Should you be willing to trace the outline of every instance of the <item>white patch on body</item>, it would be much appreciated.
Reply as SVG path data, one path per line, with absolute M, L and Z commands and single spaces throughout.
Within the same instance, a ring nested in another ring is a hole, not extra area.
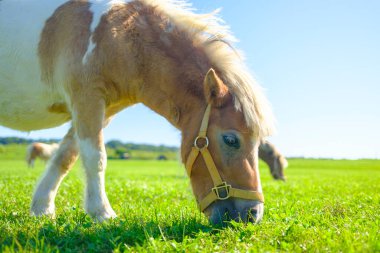
M 129 1 L 117 0 L 108 1 L 104 0 L 94 0 L 96 1 L 92 1 L 90 6 L 90 10 L 92 14 L 92 19 L 90 27 L 91 35 L 89 39 L 89 44 L 87 48 L 87 50 L 82 59 L 82 64 L 86 64 L 91 56 L 94 49 L 95 49 L 96 45 L 93 40 L 93 34 L 95 30 L 99 24 L 101 19 L 104 14 L 108 12 L 111 7 L 115 4 L 124 4 L 128 2 Z
M 58 93 L 54 93 L 49 87 L 41 81 L 41 77 L 38 57 L 37 53 L 40 34 L 46 20 L 54 13 L 55 9 L 65 2 L 65 0 L 41 0 L 37 1 L 17 0 L 4 0 L 0 2 L 0 109 L 0 124 L 14 129 L 26 131 L 52 127 L 60 125 L 67 121 L 67 115 L 50 113 L 46 109 L 53 103 L 60 103 L 64 100 Z
M 63 57 L 59 57 L 55 69 L 53 80 L 53 84 L 47 84 L 42 82 L 40 65 L 38 57 L 38 46 L 41 32 L 47 19 L 52 16 L 55 10 L 68 0 L 40 0 L 36 1 L 24 0 L 2 0 L 0 3 L 0 109 L 0 125 L 14 129 L 24 131 L 30 131 L 58 126 L 64 123 L 69 119 L 69 114 L 49 112 L 49 108 L 54 104 L 70 104 L 70 100 L 63 90 L 64 85 L 67 81 L 68 74 L 66 72 L 67 60 Z M 119 4 L 129 2 L 120 0 L 114 1 L 98 0 L 90 1 L 93 18 L 91 25 L 91 31 L 93 32 L 99 24 L 101 17 L 113 4 Z M 87 51 L 82 59 L 85 64 L 96 46 L 92 41 L 91 36 Z

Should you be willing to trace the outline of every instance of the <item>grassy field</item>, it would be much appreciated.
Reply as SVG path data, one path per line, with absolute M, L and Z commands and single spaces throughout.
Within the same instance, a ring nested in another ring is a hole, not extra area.
M 370 160 L 348 161 L 316 160 L 290 160 L 290 166 L 287 170 L 288 181 L 284 183 L 271 180 L 267 166 L 261 164 L 262 181 L 266 200 L 264 219 L 259 225 L 232 223 L 224 228 L 211 226 L 203 215 L 198 212 L 184 169 L 177 161 L 109 161 L 106 180 L 107 193 L 112 204 L 119 217 L 107 223 L 101 224 L 94 223 L 84 212 L 82 207 L 83 191 L 83 173 L 77 164 L 62 184 L 56 200 L 57 214 L 55 221 L 48 218 L 34 218 L 29 216 L 29 206 L 34 186 L 43 171 L 44 162 L 37 162 L 35 169 L 27 169 L 24 160 L 3 156 L 0 161 L 0 248 L 3 252 L 24 251 L 49 252 L 176 252 L 268 252 L 279 251 L 302 252 L 380 252 L 380 161 Z

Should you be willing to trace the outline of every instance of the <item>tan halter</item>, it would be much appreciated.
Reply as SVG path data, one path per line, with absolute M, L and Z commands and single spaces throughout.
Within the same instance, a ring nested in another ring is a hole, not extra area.
M 198 136 L 194 139 L 194 145 L 187 159 L 186 165 L 186 169 L 190 178 L 191 174 L 193 165 L 199 154 L 201 153 L 211 177 L 214 184 L 214 186 L 211 190 L 198 204 L 201 211 L 205 210 L 212 203 L 217 200 L 225 200 L 231 197 L 252 200 L 258 200 L 264 203 L 264 198 L 262 193 L 255 191 L 244 190 L 240 189 L 234 188 L 221 178 L 211 155 L 208 149 L 209 141 L 206 135 L 207 131 L 210 113 L 212 105 L 208 104 L 203 118 Z M 204 145 L 200 147 L 198 141 L 202 139 L 206 142 Z

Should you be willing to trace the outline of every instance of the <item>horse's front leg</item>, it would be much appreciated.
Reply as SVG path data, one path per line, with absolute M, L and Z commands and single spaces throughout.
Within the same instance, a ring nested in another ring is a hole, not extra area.
M 58 149 L 48 163 L 46 171 L 44 175 L 38 184 L 35 191 L 32 202 L 31 207 L 31 214 L 37 216 L 44 215 L 48 215 L 53 216 L 55 211 L 55 206 L 54 202 L 57 191 L 59 186 L 61 182 L 73 165 L 77 159 L 78 155 L 78 151 L 75 140 L 73 127 L 71 128 L 65 136 L 60 145 Z
M 73 118 L 75 125 L 77 136 L 77 140 L 86 176 L 87 182 L 85 197 L 85 208 L 87 213 L 98 221 L 101 221 L 116 217 L 116 215 L 111 206 L 105 192 L 105 171 L 107 162 L 107 158 L 103 138 L 103 129 L 105 110 L 105 102 L 100 98 L 95 100 L 93 96 L 91 101 L 79 101 L 74 104 Z

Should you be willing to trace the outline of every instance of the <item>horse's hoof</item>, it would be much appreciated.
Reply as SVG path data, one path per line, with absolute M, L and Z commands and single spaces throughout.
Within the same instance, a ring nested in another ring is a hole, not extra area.
M 90 214 L 91 217 L 96 221 L 101 223 L 117 217 L 116 213 L 111 209 L 109 210 L 105 210 L 102 212 L 98 212 L 95 214 Z
M 102 204 L 100 203 L 96 203 L 99 205 L 86 205 L 86 213 L 96 221 L 99 222 L 103 222 L 117 217 L 116 213 L 114 211 L 107 201 L 107 202 Z
M 33 216 L 39 217 L 43 216 L 47 216 L 53 218 L 55 218 L 55 206 L 54 204 L 50 205 L 46 205 L 45 203 L 40 203 L 46 201 L 33 201 L 31 206 L 30 213 Z
M 33 208 L 30 210 L 30 214 L 31 216 L 40 217 L 45 216 L 49 217 L 53 219 L 55 218 L 55 211 L 53 210 L 48 209 L 50 208 L 45 209 L 41 209 Z

